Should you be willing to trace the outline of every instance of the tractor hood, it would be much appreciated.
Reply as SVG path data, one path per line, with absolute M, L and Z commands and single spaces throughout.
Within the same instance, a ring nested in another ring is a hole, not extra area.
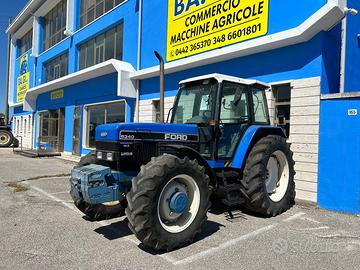
M 113 124 L 101 125 L 96 128 L 96 141 L 125 141 L 140 140 L 163 141 L 191 141 L 198 142 L 198 129 L 197 125 L 189 124 L 170 124 L 148 123 L 125 123 L 123 124 Z

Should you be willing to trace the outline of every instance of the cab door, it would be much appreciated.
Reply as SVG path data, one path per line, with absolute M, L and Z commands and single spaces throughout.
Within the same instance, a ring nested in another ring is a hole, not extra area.
M 244 133 L 251 123 L 251 114 L 249 108 L 249 103 L 248 86 L 229 82 L 224 82 L 222 86 L 222 91 L 220 107 L 219 126 L 220 131 L 217 144 L 217 160 L 231 160 Z

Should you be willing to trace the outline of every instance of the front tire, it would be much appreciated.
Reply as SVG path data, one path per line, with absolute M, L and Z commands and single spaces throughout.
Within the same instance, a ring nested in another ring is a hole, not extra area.
M 126 204 L 126 199 L 124 195 L 123 198 L 119 201 L 101 204 L 95 204 L 93 205 L 86 202 L 82 199 L 76 198 L 72 198 L 74 199 L 74 203 L 78 210 L 79 210 L 92 220 L 100 221 L 119 217 L 124 216 L 125 212 Z M 101 163 L 101 162 L 97 160 L 95 151 L 92 151 L 91 153 L 81 158 L 79 162 L 75 168 L 79 168 L 92 164 L 106 165 Z
M 201 230 L 207 218 L 207 212 L 210 206 L 209 176 L 205 174 L 205 168 L 199 165 L 196 160 L 190 160 L 186 157 L 182 159 L 172 155 L 165 154 L 159 157 L 154 158 L 146 165 L 142 167 L 140 172 L 136 178 L 132 181 L 132 189 L 127 195 L 128 206 L 126 212 L 130 228 L 138 239 L 146 246 L 154 250 L 161 251 L 170 251 L 183 246 L 192 242 L 194 238 Z
M 278 136 L 272 135 L 264 138 L 257 142 L 251 151 L 247 160 L 244 171 L 244 178 L 242 182 L 248 197 L 245 207 L 251 211 L 266 217 L 270 217 L 278 215 L 290 209 L 295 203 L 295 186 L 294 177 L 295 173 L 294 168 L 293 154 L 285 138 Z
M 3 148 L 11 146 L 13 143 L 14 139 L 13 135 L 10 131 L 6 130 L 0 130 L 0 148 Z

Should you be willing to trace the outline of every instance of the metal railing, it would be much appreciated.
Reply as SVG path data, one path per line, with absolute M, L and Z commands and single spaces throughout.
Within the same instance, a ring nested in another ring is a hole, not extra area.
M 23 137 L 21 136 L 14 136 L 15 139 L 18 140 L 19 144 L 17 147 L 16 146 L 15 141 L 12 146 L 13 152 L 13 153 L 16 152 L 15 148 L 17 148 L 21 147 L 20 148 L 21 153 L 23 150 Z M 18 139 L 19 137 L 20 139 L 19 141 Z
M 12 145 L 13 152 L 17 152 L 17 153 L 26 151 L 30 151 L 36 154 L 47 154 L 56 153 L 60 152 L 61 149 L 59 148 L 60 144 L 57 138 L 45 137 L 47 138 L 41 137 L 39 137 L 37 141 L 37 145 L 36 149 L 24 147 L 23 138 L 23 136 L 14 136 L 14 138 L 18 140 L 18 144 L 17 148 L 15 144 Z
M 63 150 L 59 148 L 61 144 L 59 141 L 58 137 L 39 137 L 37 141 L 37 151 L 40 153 L 53 153 L 60 152 Z

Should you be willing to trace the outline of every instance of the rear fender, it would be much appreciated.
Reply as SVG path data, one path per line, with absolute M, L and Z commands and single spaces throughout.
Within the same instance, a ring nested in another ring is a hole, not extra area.
M 277 135 L 286 138 L 284 131 L 281 127 L 265 126 L 252 126 L 247 129 L 238 146 L 233 159 L 231 166 L 233 168 L 240 169 L 244 169 L 245 163 L 248 156 L 251 150 L 256 143 L 261 139 L 267 136 L 272 135 Z
M 199 165 L 203 166 L 205 169 L 206 174 L 210 177 L 210 185 L 212 189 L 216 189 L 217 187 L 217 180 L 213 170 L 212 169 L 209 165 L 207 161 L 201 156 L 199 152 L 198 152 L 192 148 L 186 146 L 180 145 L 174 145 L 170 144 L 168 145 L 164 145 L 165 148 L 169 148 L 176 151 L 178 157 L 187 157 L 190 159 L 195 159 L 198 161 Z

